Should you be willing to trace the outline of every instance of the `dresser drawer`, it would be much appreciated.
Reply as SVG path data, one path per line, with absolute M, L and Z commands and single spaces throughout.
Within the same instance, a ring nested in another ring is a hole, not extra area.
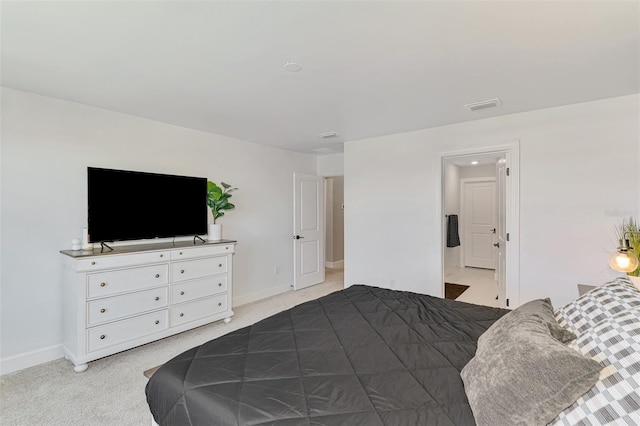
M 189 259 L 208 256 L 222 255 L 234 252 L 234 244 L 226 244 L 222 245 L 214 245 L 192 248 L 171 250 L 171 260 L 175 261 L 176 260 Z
M 219 257 L 196 259 L 183 262 L 176 262 L 172 264 L 172 277 L 174 282 L 190 280 L 227 272 L 227 259 L 224 255 Z
M 170 257 L 170 251 L 155 251 L 151 252 L 134 254 L 104 255 L 92 256 L 78 260 L 76 267 L 78 271 L 95 271 L 104 269 L 117 268 L 169 261 Z
M 175 326 L 178 325 L 201 318 L 223 312 L 227 310 L 227 294 L 223 294 L 221 295 L 182 304 L 171 308 L 171 326 Z
M 88 339 L 87 343 L 89 352 L 94 351 L 161 331 L 168 329 L 168 310 L 164 310 L 143 315 L 91 328 L 87 331 Z
M 144 267 L 105 272 L 88 274 L 88 289 L 87 293 L 89 298 L 105 296 L 148 288 L 156 286 L 160 286 L 168 284 L 168 264 L 162 264 Z
M 219 275 L 217 276 L 204 278 L 173 285 L 171 288 L 171 294 L 172 296 L 171 303 L 175 304 L 213 295 L 227 291 L 227 275 Z
M 160 288 L 152 289 L 95 300 L 87 303 L 88 326 L 125 317 L 168 306 L 168 289 L 166 286 Z

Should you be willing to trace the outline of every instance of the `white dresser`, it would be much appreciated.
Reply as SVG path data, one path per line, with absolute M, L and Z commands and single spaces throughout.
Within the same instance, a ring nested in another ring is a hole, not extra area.
M 223 240 L 219 242 L 195 242 L 163 243 L 116 247 L 111 252 L 62 251 L 64 266 L 63 278 L 64 290 L 64 349 L 66 357 L 74 364 L 76 373 L 86 370 L 88 362 L 218 320 L 230 321 L 232 314 L 232 261 L 236 241 Z

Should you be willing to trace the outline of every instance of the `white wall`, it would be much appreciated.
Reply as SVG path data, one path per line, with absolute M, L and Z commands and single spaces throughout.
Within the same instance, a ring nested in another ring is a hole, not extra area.
M 344 153 L 339 153 L 337 154 L 333 154 L 321 156 L 317 156 L 317 174 L 321 176 L 340 176 L 344 175 Z
M 468 122 L 460 124 L 345 143 L 345 197 L 347 205 L 345 239 L 345 284 L 364 283 L 437 295 L 441 294 L 439 279 L 441 266 L 437 264 L 439 245 L 437 230 L 440 212 L 436 209 L 439 179 L 436 172 L 438 153 L 473 148 L 494 146 L 520 139 L 520 301 L 549 296 L 557 306 L 577 297 L 576 283 L 599 284 L 616 274 L 607 266 L 608 252 L 616 247 L 613 226 L 630 214 L 638 215 L 639 195 L 639 94 L 604 100 Z
M 240 188 L 232 196 L 237 208 L 221 219 L 225 238 L 238 240 L 237 252 L 234 258 L 234 304 L 244 303 L 287 290 L 293 278 L 291 231 L 292 223 L 292 172 L 316 173 L 316 157 L 267 147 L 73 103 L 2 88 L 2 159 L 1 182 L 2 186 L 1 331 L 2 372 L 33 362 L 41 362 L 61 355 L 59 344 L 62 340 L 61 257 L 59 250 L 68 249 L 72 238 L 79 237 L 87 221 L 86 168 L 92 166 L 207 177 L 218 182 L 222 180 Z M 168 201 L 160 193 L 150 194 L 149 215 Z
M 446 215 L 454 214 L 460 216 L 460 174 L 461 168 L 448 161 L 444 161 L 443 168 L 443 209 Z M 446 247 L 446 228 L 447 222 L 446 218 L 440 218 L 443 222 L 443 228 L 445 233 L 444 262 L 445 269 L 449 268 L 453 268 L 460 265 L 460 246 L 454 247 Z

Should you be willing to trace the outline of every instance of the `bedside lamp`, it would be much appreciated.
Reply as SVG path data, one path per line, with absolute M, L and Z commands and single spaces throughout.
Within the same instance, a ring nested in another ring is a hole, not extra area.
M 620 245 L 617 249 L 617 251 L 612 253 L 609 258 L 609 264 L 612 269 L 621 272 L 625 272 L 625 273 L 634 271 L 638 266 L 639 262 L 637 256 L 632 252 L 633 248 L 629 244 L 629 239 L 624 237 L 632 233 L 637 234 L 634 232 L 625 232 L 622 239 L 620 241 Z

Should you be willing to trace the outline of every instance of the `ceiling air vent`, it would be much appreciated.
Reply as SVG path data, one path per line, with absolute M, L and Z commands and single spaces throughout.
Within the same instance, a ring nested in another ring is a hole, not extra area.
M 338 135 L 338 133 L 334 132 L 325 132 L 327 133 L 322 133 L 315 135 L 319 138 L 324 139 L 329 139 L 336 138 Z
M 494 98 L 496 99 L 491 99 L 477 102 L 471 103 L 464 105 L 468 110 L 473 111 L 496 107 L 501 105 L 501 102 L 499 98 Z

